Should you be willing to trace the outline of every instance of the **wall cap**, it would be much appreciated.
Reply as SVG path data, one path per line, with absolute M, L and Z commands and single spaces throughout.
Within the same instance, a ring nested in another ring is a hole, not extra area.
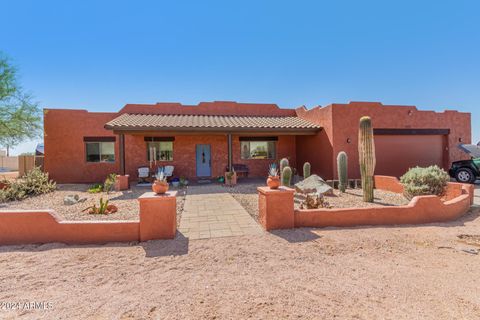
M 141 195 L 138 199 L 140 201 L 159 200 L 165 200 L 173 198 L 175 198 L 177 194 L 177 191 L 168 191 L 164 194 L 157 194 L 153 192 L 147 192 Z
M 296 191 L 292 188 L 290 188 L 282 186 L 277 189 L 271 189 L 267 186 L 263 186 L 261 187 L 257 187 L 257 191 L 263 194 L 275 194 L 288 193 L 292 193 L 292 194 Z

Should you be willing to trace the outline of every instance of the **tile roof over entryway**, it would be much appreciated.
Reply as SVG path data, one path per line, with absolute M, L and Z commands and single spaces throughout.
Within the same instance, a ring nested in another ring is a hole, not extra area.
M 265 116 L 227 116 L 197 115 L 173 115 L 151 114 L 123 114 L 105 124 L 105 128 L 113 130 L 124 130 L 128 131 L 145 130 L 198 130 L 198 129 L 219 131 L 220 130 L 283 130 L 297 130 L 318 131 L 321 127 L 314 123 L 298 117 L 290 116 L 285 117 Z

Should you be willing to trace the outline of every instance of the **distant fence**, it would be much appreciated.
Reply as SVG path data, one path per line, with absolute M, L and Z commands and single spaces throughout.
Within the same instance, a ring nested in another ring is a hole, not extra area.
M 9 170 L 12 171 L 17 171 L 19 167 L 19 161 L 17 156 L 0 156 L 0 168 L 4 168 Z
M 18 166 L 19 176 L 23 176 L 26 173 L 31 170 L 35 167 L 40 167 L 43 172 L 44 168 L 44 156 L 24 155 L 20 155 L 22 156 L 18 156 Z

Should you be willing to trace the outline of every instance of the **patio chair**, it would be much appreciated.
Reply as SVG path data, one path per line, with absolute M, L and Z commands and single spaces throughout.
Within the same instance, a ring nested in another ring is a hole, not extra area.
M 164 170 L 164 175 L 168 178 L 172 177 L 173 176 L 174 166 L 166 166 L 162 169 Z
M 149 173 L 150 170 L 149 167 L 139 167 L 138 170 L 138 183 L 148 183 Z

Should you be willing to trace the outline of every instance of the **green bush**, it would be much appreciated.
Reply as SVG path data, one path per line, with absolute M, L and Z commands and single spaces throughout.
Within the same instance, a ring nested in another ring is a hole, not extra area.
M 435 165 L 426 168 L 418 167 L 412 168 L 399 179 L 404 186 L 404 194 L 409 200 L 416 196 L 425 195 L 435 195 L 440 196 L 444 194 L 447 183 L 449 180 L 449 175 L 442 169 Z
M 98 183 L 93 185 L 86 191 L 89 193 L 99 193 L 103 191 L 103 185 Z
M 49 179 L 48 174 L 41 171 L 40 167 L 36 167 L 27 173 L 23 177 L 10 182 L 8 186 L 4 189 L 0 190 L 0 202 L 19 200 L 25 199 L 26 197 L 31 196 L 39 195 L 51 192 L 56 189 L 56 183 Z

